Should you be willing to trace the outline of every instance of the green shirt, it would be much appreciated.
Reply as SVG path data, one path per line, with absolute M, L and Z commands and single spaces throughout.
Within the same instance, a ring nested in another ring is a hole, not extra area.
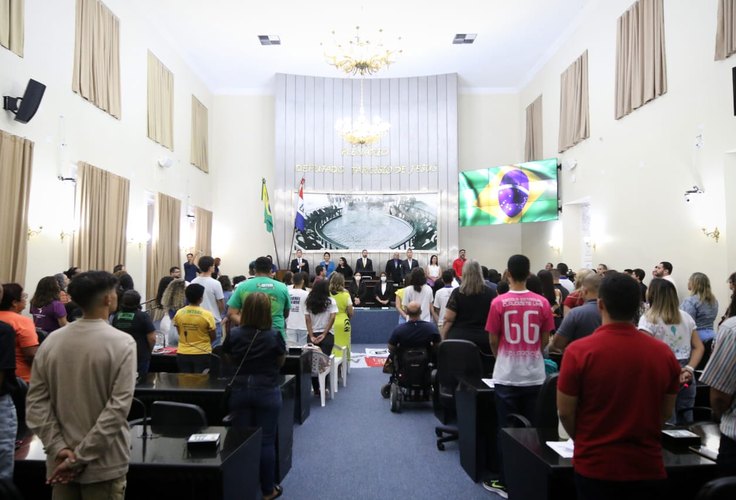
M 239 285 L 234 291 L 227 303 L 229 308 L 242 310 L 243 303 L 248 294 L 256 292 L 262 292 L 269 296 L 271 303 L 272 324 L 273 329 L 285 334 L 285 325 L 284 310 L 290 309 L 290 299 L 286 285 L 282 283 L 267 277 L 255 277 L 247 280 Z

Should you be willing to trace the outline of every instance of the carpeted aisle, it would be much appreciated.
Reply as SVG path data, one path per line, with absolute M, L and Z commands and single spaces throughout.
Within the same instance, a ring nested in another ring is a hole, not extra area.
M 494 499 L 499 497 L 483 489 L 482 485 L 473 483 L 460 466 L 457 443 L 449 443 L 445 452 L 436 450 L 434 428 L 438 423 L 429 403 L 404 406 L 399 414 L 390 413 L 388 400 L 381 398 L 380 388 L 389 378 L 377 368 L 351 369 L 347 388 L 340 388 L 334 400 L 329 400 L 324 408 L 320 407 L 318 398 L 313 399 L 310 416 L 302 426 L 296 425 L 294 429 L 293 466 L 282 484 L 285 499 L 374 499 L 378 498 L 467 499 Z M 380 347 L 353 345 L 354 352 L 363 352 L 366 347 Z

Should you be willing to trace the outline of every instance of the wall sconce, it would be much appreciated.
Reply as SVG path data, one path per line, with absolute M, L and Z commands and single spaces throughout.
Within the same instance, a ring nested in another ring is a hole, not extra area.
M 701 228 L 704 235 L 715 240 L 716 243 L 718 243 L 720 237 L 720 233 L 719 229 L 716 227 L 711 231 L 709 231 L 705 228 Z
M 561 242 L 557 240 L 549 240 L 548 243 L 549 247 L 558 255 L 560 255 L 561 254 L 562 246 Z
M 151 238 L 150 234 L 144 234 L 146 235 L 141 235 L 128 238 L 128 243 L 131 244 L 137 244 L 139 249 L 142 249 L 143 245 L 148 243 L 151 239 Z
M 65 238 L 73 236 L 73 232 L 62 229 L 60 233 L 60 238 L 62 242 L 63 242 Z
M 596 249 L 596 242 L 594 238 L 590 236 L 587 236 L 583 238 L 583 243 L 584 241 L 585 245 L 591 248 L 595 251 Z
M 27 236 L 28 240 L 38 235 L 42 232 L 43 226 L 38 226 L 37 229 L 36 229 L 29 227 L 27 232 Z

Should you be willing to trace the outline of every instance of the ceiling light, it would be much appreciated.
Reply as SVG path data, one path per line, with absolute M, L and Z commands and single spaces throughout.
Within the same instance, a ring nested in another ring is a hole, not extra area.
M 472 33 L 468 34 L 456 34 L 453 40 L 452 44 L 472 44 L 475 40 L 478 34 Z
M 258 35 L 259 42 L 264 46 L 277 45 L 281 45 L 281 41 L 279 36 L 275 35 Z
M 329 64 L 349 75 L 357 75 L 364 76 L 373 74 L 395 62 L 394 57 L 403 51 L 385 47 L 382 40 L 383 30 L 379 29 L 374 40 L 360 37 L 360 27 L 356 26 L 354 36 L 343 42 L 336 41 L 334 29 L 332 33 L 333 39 L 329 45 L 324 43 L 320 44 L 324 47 L 324 54 Z M 398 37 L 397 42 L 402 39 Z

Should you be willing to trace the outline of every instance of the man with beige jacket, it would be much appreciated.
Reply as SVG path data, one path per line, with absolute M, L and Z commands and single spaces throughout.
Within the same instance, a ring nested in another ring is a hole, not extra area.
M 42 440 L 47 456 L 47 482 L 53 485 L 53 499 L 124 499 L 130 453 L 130 439 L 127 419 L 134 392 L 136 372 L 136 344 L 131 336 L 110 326 L 107 319 L 117 308 L 116 279 L 112 274 L 101 271 L 91 271 L 75 276 L 67 290 L 84 313 L 82 318 L 59 329 L 49 336 L 39 348 L 33 363 L 26 417 L 28 427 Z

